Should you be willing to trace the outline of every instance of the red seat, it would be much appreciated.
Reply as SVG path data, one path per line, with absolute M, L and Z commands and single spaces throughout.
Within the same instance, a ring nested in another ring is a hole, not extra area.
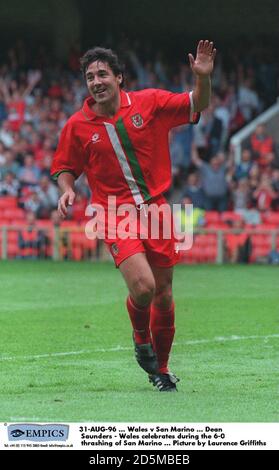
M 0 199 L 0 208 L 6 209 L 11 208 L 17 208 L 17 199 L 16 197 L 8 196 L 1 196 Z
M 79 225 L 76 221 L 70 220 L 64 220 L 63 222 L 62 220 L 60 227 L 61 229 L 66 228 L 74 228 L 79 227 Z
M 217 238 L 215 234 L 199 234 L 194 237 L 194 242 L 195 246 L 197 244 L 201 246 L 205 246 L 214 245 L 216 244 Z
M 17 241 L 12 241 L 8 243 L 8 248 L 7 250 L 8 258 L 13 258 L 20 255 L 21 253 L 21 251 L 18 245 Z
M 9 230 L 8 233 L 8 241 L 9 245 L 11 243 L 17 243 L 18 241 L 18 237 L 19 231 L 13 230 Z
M 208 244 L 211 245 L 215 245 L 217 242 L 217 235 L 213 233 L 211 234 L 207 234 L 206 237 L 207 235 Z
M 217 248 L 216 246 L 214 247 L 210 246 L 205 249 L 205 254 L 207 258 L 207 261 L 214 262 L 216 261 L 217 255 Z
M 253 247 L 257 247 L 265 248 L 271 250 L 272 244 L 272 236 L 269 234 L 254 234 L 250 237 L 252 244 Z
M 19 228 L 21 229 L 27 225 L 26 220 L 22 219 L 16 219 L 12 220 L 9 220 L 8 227 Z
M 200 234 L 198 234 L 194 236 L 193 244 L 196 246 L 201 246 L 206 245 L 206 235 Z
M 259 230 L 270 231 L 274 229 L 276 229 L 276 225 L 272 224 L 273 225 L 269 224 L 264 223 L 260 224 L 259 224 L 254 227 L 254 229 Z
M 5 210 L 3 216 L 7 219 L 13 220 L 14 219 L 25 219 L 26 215 L 25 211 L 22 209 L 16 207 L 14 208 L 10 208 Z
M 7 219 L 3 217 L 1 217 L 0 220 L 0 226 L 9 226 L 10 224 L 10 219 Z
M 222 221 L 218 222 L 213 223 L 213 222 L 208 224 L 207 227 L 208 229 L 221 230 L 225 230 L 231 228 L 224 222 L 220 222 Z
M 230 222 L 242 220 L 242 219 L 241 215 L 233 211 L 226 211 L 222 213 L 221 214 L 221 218 L 220 216 L 221 221 L 226 222 Z
M 45 219 L 40 219 L 36 220 L 36 226 L 38 226 L 40 228 L 52 228 L 53 226 L 53 222 L 51 220 Z
M 183 263 L 191 264 L 200 263 L 206 263 L 210 262 L 213 263 L 216 261 L 217 253 L 217 246 L 206 246 L 203 244 L 195 244 L 195 241 L 193 247 L 189 250 L 182 252 L 181 251 L 180 262 Z
M 252 252 L 250 257 L 250 261 L 252 262 L 256 261 L 256 259 L 260 257 L 264 257 L 268 256 L 268 255 L 270 251 L 270 247 L 260 246 L 255 246 L 252 248 Z
M 279 212 L 270 212 L 262 215 L 263 222 L 266 224 L 270 225 L 270 224 L 275 226 L 279 226 Z
M 210 223 L 216 223 L 220 221 L 220 213 L 216 211 L 209 211 L 205 213 L 204 217 L 205 223 L 206 225 Z

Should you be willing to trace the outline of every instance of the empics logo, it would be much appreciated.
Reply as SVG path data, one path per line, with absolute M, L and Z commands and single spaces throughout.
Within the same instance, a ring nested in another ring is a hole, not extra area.
M 16 438 L 20 437 L 25 434 L 25 432 L 19 429 L 16 429 L 12 431 L 11 432 L 12 437 Z
M 65 441 L 68 439 L 69 429 L 69 425 L 55 424 L 48 424 L 44 425 L 32 424 L 14 424 L 8 426 L 8 437 L 9 441 L 21 440 L 40 441 Z

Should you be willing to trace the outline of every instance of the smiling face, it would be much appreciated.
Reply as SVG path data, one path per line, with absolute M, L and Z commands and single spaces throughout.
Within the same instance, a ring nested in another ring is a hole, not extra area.
M 86 81 L 88 89 L 90 93 L 98 105 L 107 105 L 110 103 L 112 103 L 118 99 L 120 91 L 120 85 L 123 79 L 122 74 L 116 76 L 113 72 L 109 65 L 105 62 L 99 61 L 95 61 L 90 64 L 87 69 L 86 74 Z

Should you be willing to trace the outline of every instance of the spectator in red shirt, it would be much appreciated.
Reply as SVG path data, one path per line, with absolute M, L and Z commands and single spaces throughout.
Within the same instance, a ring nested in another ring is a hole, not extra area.
M 224 240 L 225 242 L 225 252 L 227 260 L 231 263 L 238 263 L 236 262 L 248 263 L 251 249 L 251 244 L 250 239 L 247 233 L 243 230 L 244 226 L 244 222 L 240 219 L 241 220 L 235 220 L 232 224 L 232 228 L 237 232 L 225 234 Z
M 276 193 L 272 187 L 271 181 L 269 175 L 265 174 L 262 174 L 260 180 L 258 188 L 254 191 L 253 196 L 255 200 L 256 198 L 257 208 L 261 211 L 266 211 L 271 209 L 272 201 L 276 198 L 277 194 Z
M 272 187 L 276 194 L 276 196 L 273 201 L 272 206 L 274 210 L 278 210 L 279 208 L 279 169 L 277 168 L 276 168 L 272 171 L 271 180 Z
M 261 169 L 264 169 L 270 165 L 274 159 L 274 142 L 271 136 L 267 134 L 266 128 L 264 124 L 260 124 L 256 127 L 255 131 L 251 136 L 250 143 L 254 158 L 257 162 Z
M 63 93 L 62 88 L 57 80 L 52 80 L 51 85 L 48 90 L 48 96 L 51 98 L 62 98 Z
M 24 121 L 24 117 L 26 106 L 25 98 L 30 95 L 34 88 L 41 78 L 41 74 L 38 70 L 28 75 L 28 85 L 23 90 L 14 79 L 8 86 L 8 81 L 2 80 L 0 82 L 0 87 L 3 94 L 8 114 L 9 127 L 11 131 L 19 131 Z
M 42 163 L 45 157 L 48 157 L 52 159 L 54 154 L 53 143 L 52 139 L 48 137 L 46 138 L 45 138 L 40 149 L 38 149 L 35 155 L 35 161 L 39 168 L 40 167 L 41 168 L 42 167 Z
M 18 245 L 21 252 L 20 257 L 28 259 L 44 258 L 46 257 L 47 239 L 45 234 L 42 230 L 38 230 L 36 222 L 36 215 L 32 211 L 28 211 L 26 217 L 26 221 L 27 225 L 26 229 L 21 230 L 18 234 Z

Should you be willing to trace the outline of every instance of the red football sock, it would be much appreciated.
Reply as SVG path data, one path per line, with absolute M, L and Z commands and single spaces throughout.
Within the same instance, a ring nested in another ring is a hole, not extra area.
M 129 296 L 128 296 L 126 305 L 130 318 L 133 327 L 135 338 L 136 343 L 143 344 L 150 343 L 151 341 L 149 325 L 150 319 L 150 305 L 146 307 L 141 307 L 135 304 L 134 300 Z
M 151 309 L 151 320 L 150 325 L 151 329 L 153 346 L 156 353 L 159 365 L 159 372 L 164 373 L 168 373 L 168 361 L 171 348 L 175 332 L 174 317 L 174 302 L 169 310 L 163 310 L 158 308 L 152 304 Z

